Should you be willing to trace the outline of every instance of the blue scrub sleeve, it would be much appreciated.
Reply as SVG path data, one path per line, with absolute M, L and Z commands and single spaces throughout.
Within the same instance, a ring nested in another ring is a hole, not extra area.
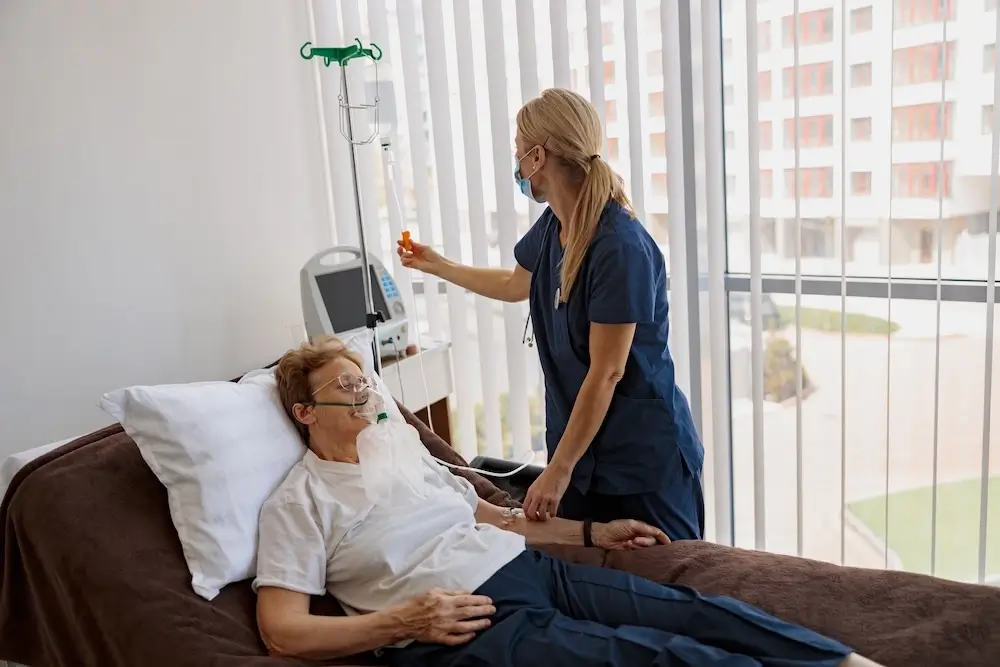
M 588 318 L 592 323 L 606 324 L 649 323 L 653 321 L 655 306 L 656 280 L 654 264 L 644 248 L 625 243 L 616 236 L 609 236 L 602 239 L 593 246 L 589 272 L 587 302 Z
M 514 248 L 514 255 L 517 262 L 520 266 L 529 272 L 533 272 L 537 262 L 546 228 L 551 221 L 551 212 L 547 209 L 517 243 Z

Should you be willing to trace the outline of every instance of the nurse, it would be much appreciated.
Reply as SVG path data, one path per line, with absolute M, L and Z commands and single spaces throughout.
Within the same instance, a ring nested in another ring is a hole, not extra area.
M 411 242 L 409 250 L 399 247 L 402 264 L 437 276 L 486 297 L 509 302 L 529 300 L 531 321 L 545 381 L 547 466 L 528 491 L 523 507 L 529 519 L 545 520 L 553 516 L 601 522 L 629 517 L 660 527 L 672 540 L 703 538 L 704 504 L 700 481 L 704 452 L 685 396 L 676 384 L 674 364 L 667 346 L 668 310 L 665 262 L 662 253 L 632 211 L 621 180 L 601 156 L 602 130 L 596 110 L 584 97 L 566 89 L 549 89 L 523 106 L 517 115 L 514 179 L 524 195 L 549 206 L 513 249 L 517 264 L 513 269 L 467 267 L 445 258 L 427 246 Z

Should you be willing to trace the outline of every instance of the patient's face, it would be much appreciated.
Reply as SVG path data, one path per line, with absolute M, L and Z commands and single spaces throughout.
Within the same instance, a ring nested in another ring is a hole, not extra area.
M 313 388 L 321 388 L 313 395 L 313 400 L 320 402 L 351 404 L 358 403 L 364 399 L 352 391 L 344 388 L 339 380 L 343 376 L 355 378 L 364 376 L 362 370 L 347 358 L 339 358 L 329 362 L 310 376 L 310 383 Z M 327 436 L 343 442 L 348 440 L 352 441 L 370 422 L 358 415 L 353 407 L 327 406 L 315 406 L 313 412 L 315 421 L 312 426 Z

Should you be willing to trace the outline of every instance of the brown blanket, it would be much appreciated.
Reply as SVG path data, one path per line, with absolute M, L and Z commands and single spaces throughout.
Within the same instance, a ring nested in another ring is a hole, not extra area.
M 179 667 L 203 665 L 265 667 L 306 663 L 267 657 L 254 623 L 254 597 L 247 582 L 228 587 L 211 603 L 195 595 L 168 512 L 165 491 L 145 465 L 134 444 L 117 425 L 82 438 L 33 462 L 17 475 L 1 505 L 3 562 L 0 583 L 0 657 L 38 667 Z M 708 593 L 733 595 L 850 644 L 890 667 L 920 665 L 947 667 L 1000 665 L 1000 590 L 950 583 L 922 576 L 841 568 L 806 560 L 744 551 L 706 543 L 687 542 L 636 552 L 611 554 L 579 548 L 550 549 L 555 556 L 630 570 L 660 581 L 689 585 Z M 314 600 L 316 611 L 338 613 L 328 597 Z M 487 481 L 477 480 L 481 494 L 497 493 Z M 368 656 L 335 664 L 377 664 Z M 425 445 L 444 446 L 424 431 Z M 501 494 L 490 498 L 497 502 L 511 502 Z

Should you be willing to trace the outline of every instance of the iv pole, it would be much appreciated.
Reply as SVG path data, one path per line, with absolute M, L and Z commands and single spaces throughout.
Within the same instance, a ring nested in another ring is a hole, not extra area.
M 355 146 L 371 143 L 378 134 L 378 86 L 377 63 L 382 57 L 382 50 L 373 42 L 368 49 L 363 48 L 360 39 L 355 39 L 355 43 L 345 47 L 311 47 L 311 42 L 306 42 L 300 49 L 301 57 L 308 60 L 314 57 L 321 57 L 325 66 L 329 67 L 334 62 L 341 68 L 341 91 L 338 99 L 341 112 L 340 123 L 341 134 L 347 139 L 349 146 L 349 160 L 352 180 L 354 187 L 354 199 L 361 255 L 363 260 L 362 279 L 366 312 L 366 327 L 372 331 L 372 340 L 374 367 L 375 372 L 380 375 L 382 370 L 378 330 L 378 322 L 385 322 L 385 314 L 375 309 L 372 293 L 371 275 L 365 228 L 363 217 L 357 169 Z M 349 61 L 363 56 L 375 62 L 376 74 L 376 91 L 373 103 L 351 105 L 350 100 L 346 68 Z M 351 109 L 375 111 L 374 132 L 366 139 L 357 141 L 354 137 Z

